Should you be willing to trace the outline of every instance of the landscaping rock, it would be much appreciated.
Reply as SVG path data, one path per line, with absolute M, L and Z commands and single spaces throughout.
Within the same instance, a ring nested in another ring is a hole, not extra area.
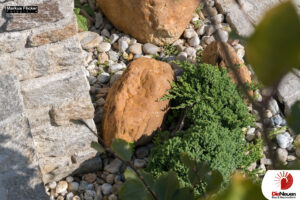
M 56 193 L 61 194 L 66 192 L 68 188 L 68 183 L 65 181 L 61 181 L 57 184 L 56 189 Z
M 277 94 L 278 94 L 279 101 L 284 104 L 284 110 L 286 114 L 289 114 L 291 106 L 295 103 L 295 102 L 300 101 L 300 70 L 298 70 L 294 69 L 293 71 L 284 76 L 279 85 L 278 88 Z
M 101 38 L 98 33 L 87 31 L 83 32 L 81 32 L 78 34 L 78 38 L 81 44 L 83 49 L 88 50 L 90 50 L 99 46 L 100 42 L 102 42 Z
M 106 52 L 110 50 L 111 48 L 111 44 L 107 42 L 102 42 L 100 43 L 98 48 L 99 52 Z
M 112 185 L 108 184 L 109 183 L 104 183 L 101 187 L 102 193 L 105 195 L 109 195 L 111 193 L 112 189 Z
M 169 81 L 173 81 L 173 72 L 171 67 L 169 64 L 152 59 L 144 58 L 140 58 L 133 61 L 116 82 L 111 88 L 106 99 L 102 124 L 102 132 L 105 143 L 110 146 L 113 138 L 118 138 L 123 139 L 129 142 L 138 142 L 143 143 L 151 138 L 152 133 L 161 126 L 163 119 L 168 107 L 168 101 L 159 101 L 170 87 Z
M 68 187 L 68 191 L 75 193 L 78 191 L 79 187 L 79 183 L 75 182 L 70 182 L 72 183 L 69 183 Z
M 118 172 L 119 172 L 120 169 L 122 165 L 122 162 L 118 159 L 114 159 L 111 163 L 105 166 L 104 170 L 105 170 L 110 173 L 114 174 Z
M 113 73 L 121 70 L 126 68 L 126 65 L 122 63 L 123 64 L 118 63 L 116 64 L 114 64 L 110 65 L 108 71 L 111 73 Z
M 278 160 L 282 162 L 282 163 L 286 163 L 288 156 L 288 151 L 287 150 L 282 148 L 278 148 L 276 152 L 277 154 Z
M 99 76 L 98 74 L 97 80 L 101 83 L 107 83 L 108 82 L 110 78 L 110 74 L 106 72 L 101 73 Z
M 133 53 L 134 54 L 142 54 L 142 44 L 138 43 L 136 43 L 132 45 L 129 47 L 129 52 Z
M 225 67 L 231 66 L 233 64 L 236 68 L 238 75 L 243 83 L 251 83 L 251 78 L 250 73 L 248 69 L 238 57 L 234 49 L 229 44 L 225 43 L 223 43 L 228 52 L 229 52 L 230 60 L 227 60 L 224 52 L 221 47 L 221 42 L 214 42 L 212 43 L 206 47 L 203 53 L 203 61 L 210 64 Z M 233 80 L 236 84 L 238 82 L 237 81 L 232 71 L 231 70 L 228 74 Z M 253 91 L 248 94 L 253 94 Z
M 277 135 L 276 138 L 279 146 L 284 149 L 291 145 L 293 141 L 293 139 L 288 132 L 285 132 L 285 133 Z
M 147 44 L 147 42 L 161 45 L 165 43 L 172 43 L 179 38 L 193 16 L 194 12 L 200 3 L 200 0 L 192 0 L 186 1 L 182 0 L 178 1 L 168 0 L 156 0 L 152 1 L 148 0 L 143 1 L 137 0 L 97 0 L 98 4 L 105 15 L 115 26 L 119 30 L 131 35 L 139 41 Z
M 154 55 L 158 53 L 160 50 L 160 48 L 155 45 L 154 45 L 150 43 L 147 43 L 143 45 L 143 52 L 146 54 Z

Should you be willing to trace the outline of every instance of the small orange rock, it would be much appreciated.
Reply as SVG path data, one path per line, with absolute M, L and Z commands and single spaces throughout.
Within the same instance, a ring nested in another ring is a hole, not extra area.
M 133 59 L 133 54 L 131 52 L 128 57 L 128 59 L 129 61 Z

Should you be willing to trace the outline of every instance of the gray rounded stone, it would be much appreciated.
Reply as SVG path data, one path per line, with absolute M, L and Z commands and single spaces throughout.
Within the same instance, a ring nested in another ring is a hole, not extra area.
M 282 163 L 286 163 L 288 156 L 288 151 L 287 150 L 282 148 L 278 148 L 276 151 L 279 162 L 280 160 Z
M 196 34 L 197 36 L 197 34 L 194 29 L 185 29 L 184 33 L 184 37 L 188 39 L 189 39 L 195 36 Z
M 69 182 L 68 189 L 70 191 L 76 193 L 79 189 L 79 183 L 75 182 L 71 182 L 70 184 Z
M 143 159 L 135 159 L 134 162 L 134 167 L 138 168 L 142 168 L 146 166 L 146 161 Z
M 114 34 L 111 35 L 109 39 L 110 39 L 110 43 L 112 44 L 116 42 L 119 38 L 119 35 L 118 35 L 114 33 Z
M 109 51 L 108 52 L 109 59 L 115 62 L 118 62 L 119 58 L 119 54 L 116 52 L 111 50 Z
M 110 174 L 106 176 L 106 179 L 105 179 L 108 184 L 113 184 L 114 182 L 115 175 L 114 174 Z
M 109 66 L 109 70 L 108 68 L 109 73 L 113 73 L 121 70 L 126 68 L 126 65 L 122 63 L 115 63 L 117 64 L 113 64 Z
M 123 39 L 120 39 L 118 42 L 118 46 L 119 50 L 121 53 L 125 52 L 128 48 L 129 47 L 128 42 Z
M 277 142 L 280 147 L 281 148 L 285 149 L 286 148 L 292 144 L 293 143 L 293 139 L 288 132 L 284 132 L 286 133 L 280 134 L 276 136 Z
M 138 43 L 136 43 L 132 45 L 129 47 L 129 52 L 133 53 L 134 54 L 142 54 L 143 53 L 142 50 L 142 44 Z
M 99 45 L 99 49 L 98 47 L 99 51 L 99 52 L 103 53 L 101 52 L 106 52 L 110 50 L 111 48 L 111 44 L 107 42 L 101 42 Z
M 102 193 L 105 195 L 109 195 L 111 193 L 112 189 L 112 185 L 107 183 L 104 183 L 101 187 Z
M 116 158 L 117 159 L 115 159 L 109 163 L 109 164 L 104 167 L 104 171 L 105 170 L 110 173 L 117 174 L 115 173 L 119 172 L 120 169 L 122 165 L 122 161 L 120 161 L 120 160 Z
M 155 45 L 150 43 L 147 43 L 143 45 L 143 51 L 145 54 L 149 54 L 153 55 L 157 54 L 160 50 L 160 48 Z
M 182 62 L 182 61 L 186 60 L 188 56 L 186 52 L 180 52 L 176 57 L 176 59 Z
M 198 36 L 199 35 L 197 35 L 193 36 L 193 37 L 188 40 L 190 41 L 188 41 L 190 46 L 195 47 L 199 45 L 200 45 L 200 40 Z
M 101 73 L 100 75 L 98 75 L 97 79 L 100 83 L 104 83 L 103 84 L 108 82 L 110 78 L 110 74 L 106 72 Z

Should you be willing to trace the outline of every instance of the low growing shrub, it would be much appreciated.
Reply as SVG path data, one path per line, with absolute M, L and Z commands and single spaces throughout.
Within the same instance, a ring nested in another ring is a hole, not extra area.
M 183 75 L 178 81 L 171 84 L 172 88 L 169 92 L 163 99 L 170 99 L 174 109 L 185 109 L 185 123 L 184 130 L 177 132 L 171 139 L 165 139 L 168 132 L 162 132 L 156 136 L 154 141 L 156 146 L 152 149 L 147 167 L 147 170 L 157 177 L 166 171 L 173 170 L 178 174 L 181 186 L 192 186 L 188 178 L 188 168 L 184 166 L 180 159 L 181 153 L 185 152 L 191 159 L 195 159 L 200 162 L 206 162 L 212 170 L 217 170 L 222 174 L 224 182 L 224 186 L 228 183 L 231 173 L 237 169 L 246 169 L 249 165 L 257 160 L 261 157 L 261 145 L 259 141 L 257 144 L 247 144 L 244 138 L 244 134 L 242 128 L 253 124 L 254 118 L 249 114 L 248 109 L 244 101 L 241 97 L 236 86 L 227 75 L 226 70 L 219 70 L 217 67 L 206 64 L 199 64 L 198 66 L 185 62 L 179 64 L 185 71 Z M 204 193 L 206 182 L 193 187 L 196 194 L 200 195 Z

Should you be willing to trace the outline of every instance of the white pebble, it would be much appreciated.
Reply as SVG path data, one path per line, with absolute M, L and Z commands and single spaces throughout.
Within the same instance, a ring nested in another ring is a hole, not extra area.
M 278 148 L 276 152 L 277 154 L 278 160 L 282 162 L 282 163 L 286 163 L 288 156 L 288 151 L 287 150 L 282 148 Z
M 74 196 L 75 195 L 71 192 L 66 195 L 66 200 L 72 200 Z
M 53 182 L 50 182 L 48 186 L 49 186 L 50 189 L 55 189 L 57 184 L 54 180 Z
M 107 42 L 101 42 L 99 45 L 99 49 L 98 47 L 99 51 L 99 52 L 103 53 L 101 52 L 106 52 L 110 50 L 111 48 L 111 44 Z
M 186 29 L 184 32 L 184 37 L 188 39 L 192 38 L 193 36 L 197 35 L 197 34 L 194 29 Z
M 293 139 L 288 132 L 286 132 L 282 134 L 279 134 L 276 136 L 277 142 L 280 147 L 285 149 L 286 148 L 292 144 L 293 143 Z
M 120 37 L 116 34 L 113 34 L 110 36 L 110 40 L 111 44 L 115 43 L 119 38 Z
M 98 74 L 97 80 L 101 83 L 107 83 L 108 82 L 110 78 L 110 74 L 106 72 L 102 72 L 99 76 Z
M 193 36 L 193 37 L 189 39 L 189 45 L 193 47 L 200 45 L 200 40 L 198 36 L 199 35 L 197 35 Z
M 67 191 L 68 185 L 69 184 L 65 181 L 61 181 L 57 184 L 56 188 L 56 192 L 59 194 L 61 194 Z
M 126 68 L 126 65 L 122 63 L 118 63 L 110 65 L 108 71 L 111 73 L 113 73 L 121 70 Z
M 73 182 L 74 178 L 72 176 L 68 176 L 66 179 L 67 182 L 69 183 Z

